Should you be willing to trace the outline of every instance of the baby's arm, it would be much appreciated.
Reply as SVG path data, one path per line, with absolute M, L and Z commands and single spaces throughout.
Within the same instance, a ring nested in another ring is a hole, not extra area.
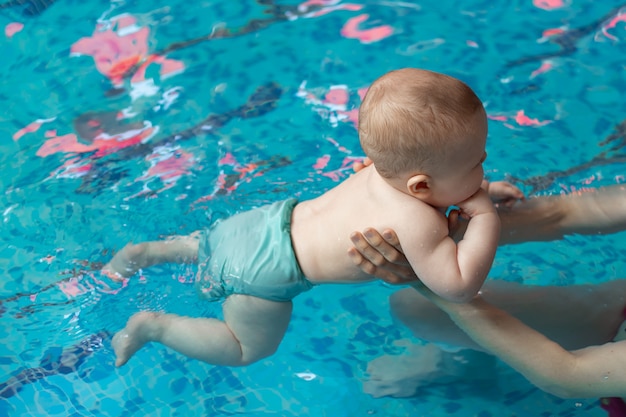
M 422 244 L 402 245 L 409 250 L 405 253 L 418 276 L 429 288 L 442 297 L 451 301 L 460 302 L 469 301 L 480 289 L 486 278 L 494 259 L 500 233 L 500 221 L 495 208 L 486 192 L 482 189 L 465 201 L 458 204 L 461 216 L 468 219 L 467 228 L 461 240 L 457 243 L 447 235 L 437 237 L 435 241 L 429 242 L 425 239 Z
M 127 278 L 133 275 L 140 269 L 162 263 L 192 263 L 197 261 L 198 247 L 198 234 L 197 232 L 187 236 L 176 236 L 166 240 L 160 241 L 143 242 L 136 244 L 129 243 L 117 253 L 107 264 L 103 266 L 102 271 L 113 279 L 118 279 Z

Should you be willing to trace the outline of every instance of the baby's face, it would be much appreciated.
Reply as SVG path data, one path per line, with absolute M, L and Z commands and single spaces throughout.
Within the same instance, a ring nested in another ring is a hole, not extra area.
M 454 141 L 446 162 L 442 165 L 434 179 L 435 185 L 433 192 L 433 205 L 440 207 L 447 207 L 458 204 L 475 194 L 480 188 L 484 176 L 483 163 L 486 158 L 485 148 L 487 133 L 487 121 L 485 113 L 481 111 L 475 116 L 474 127 L 467 137 L 460 140 Z

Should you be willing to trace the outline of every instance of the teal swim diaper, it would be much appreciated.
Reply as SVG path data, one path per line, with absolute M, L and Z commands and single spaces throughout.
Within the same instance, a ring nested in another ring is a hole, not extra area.
M 297 202 L 294 198 L 237 214 L 219 222 L 209 229 L 204 231 L 200 237 L 198 258 L 199 266 L 196 281 L 196 287 L 200 295 L 210 300 L 218 300 L 233 294 L 244 294 L 275 301 L 288 301 L 299 294 L 312 288 L 313 284 L 306 279 L 301 270 L 292 247 L 290 234 L 291 214 Z

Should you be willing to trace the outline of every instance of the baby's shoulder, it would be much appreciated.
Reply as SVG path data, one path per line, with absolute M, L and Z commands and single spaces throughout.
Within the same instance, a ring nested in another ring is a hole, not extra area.
M 408 235 L 417 236 L 425 234 L 434 238 L 438 238 L 439 234 L 443 233 L 447 235 L 448 230 L 448 222 L 444 213 L 429 205 L 419 200 L 418 200 L 397 205 L 393 213 L 389 213 L 390 217 L 390 221 L 396 229 L 406 231 Z M 434 232 L 439 230 L 440 233 Z
M 404 194 L 401 195 L 387 200 L 389 206 L 395 207 L 399 213 L 407 215 L 419 214 L 419 215 L 430 218 L 438 218 L 443 215 L 441 211 L 417 198 Z

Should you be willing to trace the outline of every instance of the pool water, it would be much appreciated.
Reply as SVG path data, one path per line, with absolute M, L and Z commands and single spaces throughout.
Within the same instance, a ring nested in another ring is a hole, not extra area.
M 115 368 L 109 337 L 139 310 L 165 311 L 195 316 L 220 316 L 220 304 L 199 301 L 193 291 L 193 267 L 166 266 L 150 268 L 122 289 L 103 282 L 96 269 L 128 241 L 139 241 L 194 231 L 221 217 L 287 197 L 310 198 L 320 194 L 350 174 L 353 162 L 362 158 L 354 124 L 362 93 L 375 78 L 391 69 L 412 66 L 444 72 L 467 82 L 485 103 L 490 119 L 486 172 L 491 180 L 508 179 L 530 195 L 565 193 L 624 182 L 623 103 L 626 5 L 616 1 L 532 0 L 503 2 L 471 1 L 307 1 L 171 2 L 137 1 L 6 0 L 0 4 L 1 89 L 0 140 L 2 223 L 0 230 L 0 416 L 188 416 L 192 415 L 297 416 L 604 416 L 597 400 L 562 400 L 539 391 L 505 365 L 497 364 L 495 384 L 477 384 L 473 377 L 423 388 L 412 398 L 373 398 L 362 391 L 369 362 L 382 355 L 402 355 L 408 343 L 422 343 L 396 324 L 388 312 L 388 297 L 395 289 L 382 284 L 317 288 L 296 298 L 292 323 L 276 355 L 246 368 L 216 367 L 190 360 L 154 343 L 143 348 L 124 368 Z M 557 242 L 501 247 L 491 274 L 494 278 L 536 284 L 594 283 L 626 276 L 624 233 L 607 236 L 573 236 Z

